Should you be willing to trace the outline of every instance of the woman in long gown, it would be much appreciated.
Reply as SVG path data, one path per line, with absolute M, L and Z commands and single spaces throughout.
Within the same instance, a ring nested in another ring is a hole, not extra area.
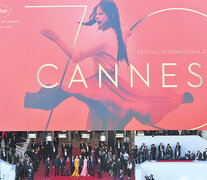
M 87 162 L 87 160 L 85 156 L 84 159 L 84 163 L 80 176 L 88 176 Z
M 27 93 L 25 99 L 25 108 L 31 108 L 49 110 L 57 106 L 66 99 L 72 96 L 85 103 L 89 106 L 88 125 L 87 129 L 124 129 L 125 125 L 134 117 L 143 124 L 149 125 L 153 125 L 159 122 L 166 114 L 179 107 L 183 103 L 193 102 L 193 96 L 189 93 L 185 93 L 178 95 L 172 90 L 163 88 L 155 92 L 151 90 L 134 90 L 133 88 L 127 87 L 127 83 L 121 78 L 118 79 L 118 89 L 106 75 L 102 75 L 102 87 L 98 88 L 99 80 L 99 68 L 100 66 L 105 69 L 110 76 L 114 79 L 116 74 L 115 67 L 120 61 L 124 61 L 129 65 L 125 43 L 130 34 L 128 32 L 123 38 L 120 23 L 118 9 L 115 3 L 109 0 L 102 0 L 94 9 L 88 22 L 82 24 L 89 26 L 97 23 L 100 36 L 93 44 L 83 51 L 78 52 L 67 46 L 57 34 L 50 30 L 46 29 L 41 31 L 42 35 L 55 43 L 73 62 L 78 63 L 88 57 L 92 58 L 94 65 L 94 75 L 86 79 L 88 88 L 83 88 L 83 83 L 75 83 L 69 88 L 62 87 L 63 89 L 57 87 L 52 89 L 43 88 L 37 93 Z
M 80 177 L 79 172 L 79 160 L 78 156 L 76 156 L 75 163 L 75 169 L 72 175 L 72 177 L 73 177 L 77 178 Z

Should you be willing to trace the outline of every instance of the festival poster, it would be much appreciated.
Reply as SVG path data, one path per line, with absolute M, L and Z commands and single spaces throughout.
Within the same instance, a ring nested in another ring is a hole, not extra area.
M 123 130 L 186 129 L 206 129 L 207 125 L 206 97 L 207 87 L 206 83 L 207 55 L 206 43 L 207 39 L 207 2 L 203 0 L 196 1 L 178 0 L 171 1 L 135 0 L 126 1 L 122 0 L 107 1 L 91 0 L 22 0 L 18 1 L 10 0 L 0 0 L 0 62 L 1 74 L 0 79 L 1 85 L 0 106 L 0 131 L 31 131 L 86 130 Z

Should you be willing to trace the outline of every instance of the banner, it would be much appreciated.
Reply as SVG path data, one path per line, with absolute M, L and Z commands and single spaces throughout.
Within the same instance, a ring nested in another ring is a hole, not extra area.
M 0 80 L 1 84 L 0 109 L 0 131 L 22 131 L 95 130 L 148 130 L 159 129 L 163 130 L 186 129 L 206 129 L 207 125 L 206 97 L 207 87 L 206 83 L 207 53 L 206 43 L 207 37 L 207 12 L 205 8 L 207 4 L 204 0 L 198 1 L 176 0 L 171 2 L 135 0 L 130 1 L 118 0 L 111 1 L 107 0 L 100 1 L 82 0 L 40 0 L 32 1 L 22 0 L 17 2 L 13 0 L 0 2 L 0 53 L 1 59 L 0 63 L 1 73 Z

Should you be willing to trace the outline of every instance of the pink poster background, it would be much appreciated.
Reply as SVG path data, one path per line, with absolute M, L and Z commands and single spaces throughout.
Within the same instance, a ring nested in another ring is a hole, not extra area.
M 48 84 L 53 84 L 60 81 L 68 58 L 55 44 L 50 42 L 39 33 L 42 29 L 47 28 L 51 29 L 58 33 L 68 45 L 72 46 L 77 32 L 78 24 L 83 14 L 84 8 L 25 8 L 25 6 L 58 5 L 86 5 L 88 6 L 84 20 L 86 22 L 93 8 L 99 1 L 79 0 L 54 0 L 18 1 L 8 0 L 0 3 L 0 5 L 8 6 L 11 10 L 11 14 L 6 17 L 0 18 L 0 59 L 0 70 L 1 74 L 0 79 L 1 84 L 0 95 L 0 130 L 3 131 L 35 131 L 45 130 L 50 111 L 46 111 L 37 109 L 25 109 L 24 104 L 25 92 L 36 92 L 41 88 L 37 81 L 37 70 L 44 64 L 55 64 L 59 69 L 46 68 L 41 72 L 40 77 L 43 83 Z M 132 63 L 143 76 L 146 77 L 146 64 L 149 63 L 150 67 L 150 88 L 154 89 L 162 87 L 162 63 L 178 63 L 174 66 L 166 67 L 166 73 L 177 75 L 174 77 L 166 77 L 166 84 L 175 84 L 179 86 L 172 89 L 179 94 L 186 92 L 190 92 L 194 98 L 194 102 L 183 105 L 167 114 L 156 126 L 166 129 L 191 129 L 195 128 L 206 129 L 207 119 L 207 113 L 206 109 L 207 105 L 206 99 L 207 85 L 206 81 L 207 57 L 207 49 L 206 45 L 207 41 L 207 17 L 193 12 L 176 10 L 162 12 L 151 16 L 142 21 L 132 32 L 132 36 L 129 38 L 127 48 L 130 63 Z M 129 29 L 139 20 L 148 15 L 159 10 L 169 8 L 185 8 L 192 9 L 207 14 L 207 2 L 203 0 L 195 1 L 179 0 L 171 1 L 151 0 L 147 1 L 141 0 L 130 0 L 132 1 L 117 0 L 116 3 L 119 9 L 120 17 L 124 29 Z M 59 105 L 54 112 L 49 125 L 48 130 L 87 130 L 87 123 L 88 107 L 83 103 L 74 98 L 70 98 Z M 75 48 L 79 49 L 84 48 L 89 40 L 88 37 L 93 38 L 93 28 L 89 31 L 87 28 L 82 26 Z M 154 129 L 153 127 L 142 124 L 134 118 L 125 126 L 125 130 L 133 130 Z M 204 53 L 190 54 L 152 54 L 156 50 L 160 52 L 163 50 L 199 50 Z M 92 64 L 89 58 L 80 63 L 81 69 L 85 77 L 89 77 L 93 72 Z M 191 70 L 203 77 L 203 84 L 196 88 L 191 87 L 186 83 L 196 84 L 200 84 L 200 79 L 189 72 L 188 68 L 191 63 L 198 63 L 202 67 L 193 66 Z M 63 85 L 67 87 L 74 71 L 75 65 L 71 61 Z M 126 69 L 121 63 L 119 75 L 123 78 L 130 84 L 129 75 L 129 69 Z M 135 82 L 137 88 L 148 88 L 137 76 Z

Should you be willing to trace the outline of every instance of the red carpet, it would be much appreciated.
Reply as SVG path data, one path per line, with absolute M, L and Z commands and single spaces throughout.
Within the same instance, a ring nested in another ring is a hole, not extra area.
M 50 170 L 49 176 L 51 176 L 46 178 L 45 177 L 45 169 L 43 164 L 41 164 L 39 168 L 39 169 L 38 173 L 37 171 L 34 177 L 34 180 L 62 180 L 71 179 L 75 180 L 73 179 L 89 180 L 98 180 L 98 175 L 96 170 L 95 175 L 95 177 L 91 176 L 87 177 L 74 178 L 67 176 L 56 176 L 55 178 L 55 174 L 54 171 L 55 171 L 53 167 Z M 102 173 L 102 179 L 107 180 L 112 180 L 112 178 L 106 173 Z M 132 174 L 131 180 L 135 180 L 135 178 L 133 174 L 133 171 Z M 128 179 L 127 174 L 124 178 L 124 180 L 127 180 Z M 118 180 L 118 178 L 116 179 Z
M 45 178 L 45 166 L 41 160 L 41 162 L 39 168 L 39 170 L 35 173 L 34 180 L 54 180 L 52 179 L 57 180 L 66 180 L 71 179 L 75 180 L 73 179 L 94 180 L 98 180 L 98 177 L 97 170 L 95 170 L 95 177 L 91 176 L 87 177 L 74 178 L 67 176 L 56 176 L 55 178 L 55 168 L 54 168 L 51 166 L 49 174 L 50 177 Z M 107 174 L 109 173 L 106 173 L 102 172 L 102 179 L 107 180 L 111 180 L 114 179 Z M 73 156 L 79 155 L 80 153 L 80 149 L 78 148 L 74 148 L 73 151 Z M 134 173 L 134 171 L 133 170 L 131 176 L 132 174 L 131 180 L 135 180 Z M 128 177 L 126 174 L 124 177 L 124 180 L 127 180 L 128 178 Z M 61 172 L 60 170 L 59 172 Z M 118 180 L 118 178 L 116 179 Z

